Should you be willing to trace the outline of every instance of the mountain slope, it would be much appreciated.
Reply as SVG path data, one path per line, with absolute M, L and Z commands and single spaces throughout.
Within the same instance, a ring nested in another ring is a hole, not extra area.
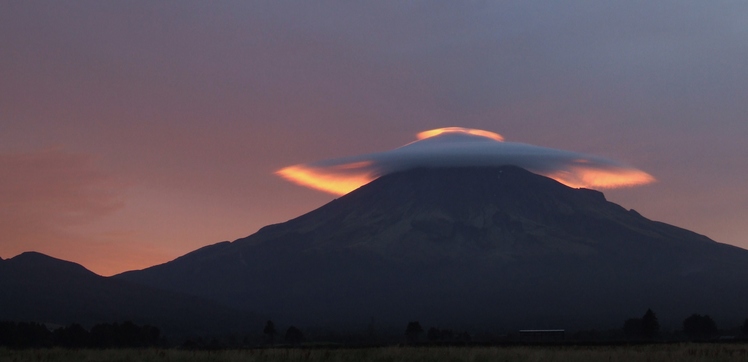
M 101 277 L 76 264 L 33 252 L 28 252 L 0 262 L 0 320 L 34 321 L 66 325 L 74 322 L 89 326 L 97 323 L 131 321 L 140 324 L 150 324 L 160 327 L 169 336 L 205 335 L 230 330 L 244 331 L 253 327 L 259 330 L 262 322 L 246 313 L 237 311 L 197 297 L 145 287 L 124 281 Z
M 571 188 L 516 167 L 420 169 L 384 176 L 316 210 L 284 223 L 269 226 L 246 238 L 204 248 L 165 264 L 119 275 L 119 279 L 208 298 L 239 308 L 245 308 L 301 325 L 360 326 L 374 319 L 385 325 L 400 325 L 409 320 L 420 319 L 422 323 L 458 326 L 519 328 L 534 327 L 619 327 L 625 317 L 640 315 L 647 307 L 659 311 L 662 322 L 675 324 L 692 312 L 709 313 L 719 319 L 738 318 L 748 314 L 748 251 L 722 244 L 686 230 L 649 220 L 608 201 L 597 191 Z

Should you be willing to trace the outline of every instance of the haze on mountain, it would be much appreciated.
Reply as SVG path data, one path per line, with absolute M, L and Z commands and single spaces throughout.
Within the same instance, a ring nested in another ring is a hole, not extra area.
M 556 181 L 513 166 L 419 168 L 387 174 L 311 212 L 281 224 L 267 226 L 249 237 L 202 248 L 165 264 L 120 274 L 115 279 L 204 298 L 238 309 L 255 312 L 293 325 L 337 328 L 361 328 L 373 320 L 380 326 L 402 326 L 406 321 L 419 320 L 423 325 L 508 331 L 520 328 L 619 328 L 624 320 L 650 308 L 656 311 L 664 327 L 675 327 L 690 313 L 709 313 L 718 323 L 740 321 L 748 312 L 748 251 L 718 242 L 687 230 L 651 220 L 608 201 L 599 191 L 571 188 Z

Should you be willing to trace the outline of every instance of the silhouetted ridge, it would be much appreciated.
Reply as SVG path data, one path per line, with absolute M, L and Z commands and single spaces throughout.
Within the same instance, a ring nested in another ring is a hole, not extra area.
M 0 320 L 45 323 L 64 325 L 77 322 L 87 327 L 99 323 L 121 322 L 127 320 L 138 323 L 157 325 L 172 336 L 179 335 L 194 335 L 243 330 L 247 323 L 257 323 L 258 329 L 261 321 L 248 313 L 238 311 L 205 299 L 172 291 L 165 291 L 120 280 L 99 276 L 77 264 L 34 252 L 27 252 L 0 263 Z
M 95 275 L 95 274 L 79 264 L 51 257 L 41 253 L 35 252 L 25 252 L 7 260 L 7 265 L 30 272 L 34 271 L 52 274 L 59 273 L 69 273 Z
M 299 238 L 291 243 L 296 247 L 330 248 L 336 245 L 353 250 L 369 247 L 393 248 L 397 244 L 408 244 L 432 242 L 461 244 L 463 253 L 470 244 L 482 250 L 497 249 L 536 258 L 543 252 L 592 252 L 590 239 L 606 238 L 611 240 L 598 240 L 615 249 L 625 247 L 645 229 L 649 242 L 665 242 L 675 236 L 697 242 L 713 242 L 707 238 L 689 231 L 650 221 L 637 213 L 632 213 L 615 204 L 608 202 L 602 193 L 593 190 L 569 188 L 553 180 L 513 166 L 485 168 L 433 168 L 412 170 L 384 176 L 318 209 L 282 224 L 272 225 L 247 238 L 238 240 L 236 244 L 269 242 L 291 234 Z M 409 250 L 392 251 L 391 256 L 401 257 Z M 558 246 L 575 242 L 574 248 L 559 250 Z M 449 250 L 441 259 L 456 255 L 454 250 Z M 362 236 L 369 239 L 367 243 L 361 243 Z M 387 228 L 394 228 L 398 231 L 384 232 Z M 613 245 L 612 241 L 621 241 L 620 245 Z M 418 259 L 418 254 L 407 257 Z
M 209 298 L 239 308 L 245 308 L 296 325 L 335 326 L 362 326 L 373 318 L 384 325 L 399 326 L 408 320 L 453 327 L 527 328 L 565 327 L 604 328 L 619 327 L 622 320 L 649 308 L 656 310 L 662 323 L 677 323 L 696 309 L 730 319 L 741 315 L 748 300 L 748 252 L 671 225 L 653 221 L 610 202 L 598 191 L 572 188 L 514 166 L 478 168 L 424 168 L 386 175 L 307 214 L 280 224 L 271 225 L 246 238 L 205 248 L 163 265 L 121 275 L 116 278 Z

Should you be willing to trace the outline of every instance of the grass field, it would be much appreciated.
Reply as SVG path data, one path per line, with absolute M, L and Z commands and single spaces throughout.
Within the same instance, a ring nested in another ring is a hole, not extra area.
M 52 361 L 111 362 L 160 361 L 228 362 L 239 361 L 331 361 L 348 362 L 443 361 L 457 362 L 462 361 L 554 361 L 558 362 L 575 361 L 674 361 L 682 362 L 697 361 L 748 361 L 748 344 L 673 344 L 667 345 L 607 346 L 599 347 L 555 346 L 509 347 L 392 347 L 357 349 L 259 349 L 208 351 L 190 351 L 171 349 L 84 350 L 45 349 L 23 350 L 0 349 L 0 361 L 28 362 Z

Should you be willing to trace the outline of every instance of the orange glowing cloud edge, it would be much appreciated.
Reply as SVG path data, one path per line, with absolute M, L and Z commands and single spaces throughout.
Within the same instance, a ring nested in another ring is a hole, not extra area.
M 378 178 L 381 174 L 373 171 L 375 165 L 375 161 L 358 161 L 326 167 L 318 167 L 301 164 L 286 167 L 274 173 L 296 184 L 336 195 L 344 195 Z M 606 189 L 637 186 L 651 183 L 657 181 L 654 177 L 644 171 L 625 167 L 614 167 L 598 168 L 592 165 L 590 160 L 582 159 L 575 159 L 571 165 L 566 165 L 564 170 L 540 171 L 531 171 L 550 178 L 569 187 L 576 188 L 599 188 Z M 446 133 L 459 133 L 475 135 L 486 137 L 502 142 L 504 137 L 492 132 L 456 127 L 448 127 L 421 132 L 417 135 L 420 140 Z
M 657 180 L 653 176 L 643 171 L 635 169 L 618 168 L 614 170 L 604 170 L 579 166 L 570 166 L 568 170 L 562 170 L 539 173 L 569 187 L 576 188 L 598 188 L 607 189 L 638 186 L 655 182 Z
M 577 166 L 566 170 L 536 173 L 550 178 L 569 187 L 576 188 L 582 188 L 609 189 L 644 185 L 657 181 L 654 177 L 643 171 L 632 169 L 618 169 L 614 171 L 586 168 Z M 380 177 L 371 172 L 362 171 L 343 175 L 332 171 L 327 171 L 302 165 L 295 165 L 281 169 L 275 173 L 296 184 L 336 195 L 344 195 Z
M 276 174 L 290 181 L 299 185 L 315 189 L 336 195 L 344 195 L 378 178 L 373 173 L 365 171 L 340 173 L 335 172 L 336 170 L 327 171 L 322 169 L 310 167 L 303 165 L 293 165 L 277 171 Z M 357 168 L 360 166 L 344 167 L 348 165 L 343 165 L 334 168 L 337 169 Z
M 488 131 L 483 130 L 466 128 L 460 127 L 445 127 L 441 128 L 424 131 L 417 134 L 417 139 L 421 140 L 437 136 L 442 134 L 449 133 L 456 133 L 467 134 L 489 138 L 497 141 L 504 142 L 504 137 L 500 134 Z

